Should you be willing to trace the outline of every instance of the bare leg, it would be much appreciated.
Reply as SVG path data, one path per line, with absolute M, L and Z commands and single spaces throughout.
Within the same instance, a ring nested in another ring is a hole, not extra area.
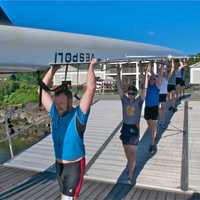
M 156 144 L 155 143 L 156 134 L 157 130 L 156 124 L 156 120 L 148 120 L 147 122 L 151 133 L 152 141 L 152 145 Z
M 167 103 L 163 102 L 162 102 L 160 106 L 159 113 L 159 121 L 162 123 L 164 123 L 165 119 L 165 113 L 164 115 L 165 109 L 165 104 Z
M 181 96 L 184 97 L 185 93 L 185 86 L 181 86 Z
M 134 172 L 136 164 L 136 156 L 137 146 L 135 145 L 123 145 L 126 157 L 127 157 L 128 163 L 128 176 L 131 180 L 132 179 Z
M 176 95 L 174 91 L 172 93 L 172 105 L 174 109 L 176 106 Z
M 181 96 L 181 87 L 182 86 L 178 85 L 176 87 L 176 101 L 177 99 L 178 101 Z

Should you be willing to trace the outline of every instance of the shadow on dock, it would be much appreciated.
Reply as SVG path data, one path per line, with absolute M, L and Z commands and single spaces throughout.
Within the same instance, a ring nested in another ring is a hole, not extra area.
M 116 184 L 113 187 L 111 191 L 104 200 L 114 199 L 117 200 L 121 200 L 125 198 L 129 191 L 133 189 L 136 184 L 137 178 L 140 174 L 146 164 L 156 153 L 152 156 L 149 152 L 149 147 L 151 143 L 151 135 L 148 129 L 146 129 L 146 130 L 138 145 L 136 159 L 136 164 L 135 173 L 133 177 L 132 184 L 133 185 L 128 184 L 127 179 L 128 166 L 126 165 L 125 169 L 122 172 L 118 179 Z M 168 137 L 172 136 L 176 134 L 183 134 L 183 130 L 180 129 L 174 126 L 169 125 L 173 128 L 169 129 L 168 128 L 168 127 L 174 114 L 173 112 L 168 111 L 169 106 L 166 106 L 166 110 L 167 110 L 165 118 L 166 122 L 166 127 L 165 129 L 158 127 L 156 140 L 158 144 L 160 140 L 163 137 Z M 176 133 L 171 133 L 173 134 L 165 136 L 163 135 L 165 131 L 165 130 L 172 131 L 172 132 L 176 131 Z

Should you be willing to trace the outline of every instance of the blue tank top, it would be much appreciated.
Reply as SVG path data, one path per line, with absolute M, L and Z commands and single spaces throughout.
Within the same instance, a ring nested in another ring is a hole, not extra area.
M 55 105 L 53 102 L 51 109 L 49 113 L 50 118 L 51 116 L 52 130 L 52 135 L 54 146 L 54 150 L 56 159 L 65 160 L 76 160 L 80 158 L 85 156 L 85 147 L 83 142 L 83 138 L 81 138 L 77 128 L 76 122 L 77 118 L 82 125 L 86 125 L 89 113 L 86 114 L 82 112 L 79 106 L 78 106 L 67 113 L 63 116 L 59 116 Z
M 145 106 L 149 107 L 158 106 L 159 104 L 159 91 L 160 91 L 159 89 L 155 84 L 151 85 L 149 83 L 147 90 L 147 92 L 145 100 Z

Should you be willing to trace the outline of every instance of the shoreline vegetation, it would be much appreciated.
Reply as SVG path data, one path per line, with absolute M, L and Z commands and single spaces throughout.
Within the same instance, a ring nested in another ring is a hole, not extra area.
M 39 141 L 50 133 L 50 122 L 45 111 L 38 108 L 38 95 L 37 91 L 38 87 L 37 73 L 19 73 L 8 76 L 1 75 L 0 80 L 0 164 L 10 159 L 10 153 L 8 141 L 7 139 L 5 118 L 7 118 L 8 128 L 9 134 L 11 138 L 11 141 L 14 155 L 16 155 L 28 148 Z
M 24 105 L 30 102 L 37 102 L 38 100 L 37 87 L 38 89 L 37 80 L 37 74 L 35 73 L 18 73 L 14 75 L 14 74 L 2 80 L 1 78 L 0 83 L 0 108 L 6 107 L 12 105 Z

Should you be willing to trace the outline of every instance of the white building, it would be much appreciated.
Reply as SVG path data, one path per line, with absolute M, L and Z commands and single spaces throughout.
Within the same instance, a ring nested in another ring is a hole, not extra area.
M 141 76 L 139 75 L 143 74 L 145 65 L 144 64 L 138 65 L 138 62 L 131 62 L 127 63 L 123 62 L 122 63 L 102 64 L 97 65 L 95 68 L 95 74 L 102 83 L 104 86 L 107 83 L 112 84 L 110 83 L 115 83 L 117 73 L 116 72 L 116 66 L 117 64 L 121 66 L 122 71 L 121 72 L 121 77 L 122 83 L 125 88 L 123 89 L 126 89 L 128 85 L 135 85 L 139 90 L 139 88 L 141 81 Z M 88 65 L 84 64 L 81 64 L 81 65 L 74 67 L 70 65 L 68 68 L 68 70 L 66 78 L 65 77 L 65 67 L 64 67 L 57 71 L 57 72 L 54 77 L 54 85 L 60 85 L 64 80 L 68 81 L 72 81 L 71 82 L 73 86 L 80 85 L 84 84 L 86 82 L 87 74 L 87 69 Z M 156 67 L 155 65 L 154 70 L 156 73 Z M 79 70 L 76 69 L 79 68 Z
M 200 62 L 199 62 L 195 64 L 190 66 L 190 84 L 200 84 Z

